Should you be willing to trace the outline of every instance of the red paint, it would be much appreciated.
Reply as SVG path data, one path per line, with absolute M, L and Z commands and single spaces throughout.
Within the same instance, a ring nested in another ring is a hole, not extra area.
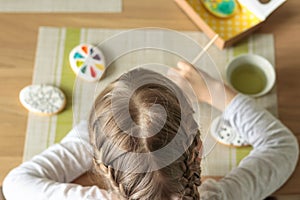
M 96 77 L 96 73 L 94 69 L 92 68 L 94 67 L 90 67 L 91 76 L 94 78 Z

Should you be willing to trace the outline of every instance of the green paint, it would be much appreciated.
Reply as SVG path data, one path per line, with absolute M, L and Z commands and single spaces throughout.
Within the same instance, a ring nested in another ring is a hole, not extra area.
M 74 86 L 76 76 L 69 65 L 69 54 L 72 49 L 80 43 L 80 29 L 67 29 L 66 34 L 64 48 L 63 63 L 61 79 L 60 87 L 65 94 L 67 99 L 67 104 L 64 111 L 57 116 L 57 123 L 56 130 L 55 143 L 60 142 L 63 137 L 72 129 L 73 118 L 72 101 L 73 86 Z
M 81 70 L 82 73 L 85 74 L 87 67 L 88 66 L 84 66 Z

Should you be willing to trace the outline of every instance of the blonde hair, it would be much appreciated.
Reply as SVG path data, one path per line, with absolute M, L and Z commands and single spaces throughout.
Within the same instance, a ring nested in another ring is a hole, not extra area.
M 200 184 L 200 161 L 199 156 L 200 134 L 196 123 L 193 118 L 193 110 L 180 89 L 171 81 L 159 74 L 151 71 L 139 68 L 124 74 L 102 91 L 95 101 L 89 120 L 89 130 L 91 142 L 94 150 L 95 171 L 105 177 L 109 188 L 118 194 L 121 199 L 140 200 L 153 199 L 157 200 L 164 199 L 171 199 L 172 196 L 182 199 L 200 199 L 197 188 Z

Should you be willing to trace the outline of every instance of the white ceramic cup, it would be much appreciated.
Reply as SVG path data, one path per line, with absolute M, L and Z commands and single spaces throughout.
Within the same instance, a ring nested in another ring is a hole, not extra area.
M 275 70 L 271 63 L 265 58 L 261 56 L 253 54 L 244 54 L 237 57 L 236 57 L 230 61 L 226 68 L 226 78 L 229 85 L 238 92 L 242 93 L 236 89 L 231 83 L 231 76 L 233 71 L 238 67 L 240 67 L 244 65 L 250 65 L 255 66 L 259 68 L 264 72 L 266 79 L 266 85 L 262 91 L 258 93 L 254 94 L 245 94 L 254 97 L 258 97 L 263 95 L 269 92 L 273 87 L 275 83 L 276 77 Z

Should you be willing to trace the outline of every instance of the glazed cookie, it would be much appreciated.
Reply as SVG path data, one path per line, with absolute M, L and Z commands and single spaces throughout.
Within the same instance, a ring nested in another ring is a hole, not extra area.
M 87 44 L 81 44 L 73 49 L 70 54 L 69 56 L 70 66 L 77 76 L 87 81 L 96 81 L 100 79 L 104 72 L 105 68 L 105 62 L 104 57 L 101 51 L 97 48 L 91 45 Z
M 258 0 L 261 2 L 259 3 L 266 4 L 268 3 L 272 0 Z
M 234 129 L 228 125 L 224 124 L 226 123 L 221 123 L 221 119 L 220 117 L 216 117 L 218 118 L 214 119 L 211 125 L 211 133 L 214 138 L 219 142 L 225 145 L 233 146 L 238 147 L 245 146 L 249 146 L 249 143 Z
M 218 17 L 225 18 L 233 16 L 236 13 L 238 9 L 238 5 L 236 1 L 237 0 L 201 0 L 201 1 L 206 9 L 212 14 Z
M 63 92 L 59 89 L 53 86 L 47 85 L 31 85 L 22 89 L 19 95 L 19 98 L 22 105 L 28 110 L 34 113 L 44 115 L 52 115 L 62 111 L 65 106 L 66 102 L 66 98 Z

